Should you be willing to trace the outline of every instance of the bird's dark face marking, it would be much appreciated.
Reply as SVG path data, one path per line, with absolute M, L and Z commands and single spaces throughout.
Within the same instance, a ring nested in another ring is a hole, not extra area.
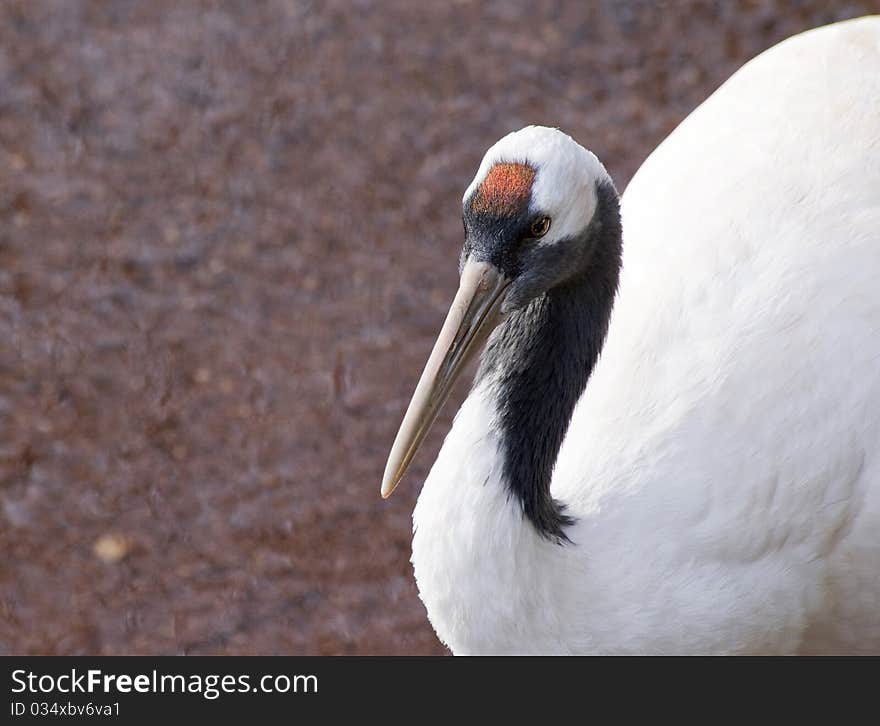
M 539 167 L 519 162 L 501 162 L 492 166 L 484 179 L 465 201 L 463 214 L 465 241 L 460 262 L 462 266 L 467 258 L 490 263 L 511 281 L 502 309 L 507 312 L 521 308 L 550 289 L 582 273 L 587 267 L 594 252 L 595 235 L 587 234 L 591 227 L 580 229 L 573 235 L 557 236 L 550 210 L 541 208 L 535 199 L 534 185 L 541 172 Z M 586 207 L 591 207 L 592 199 L 586 196 L 581 203 Z
M 532 188 L 538 173 L 536 168 L 528 164 L 516 162 L 495 163 L 464 205 L 465 244 L 462 253 L 461 263 L 469 256 L 492 264 L 507 277 L 513 279 L 523 270 L 523 243 L 532 240 L 536 222 L 546 217 L 542 213 L 531 210 Z

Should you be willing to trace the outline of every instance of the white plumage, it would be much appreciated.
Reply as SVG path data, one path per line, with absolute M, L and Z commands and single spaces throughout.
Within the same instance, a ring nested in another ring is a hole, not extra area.
M 413 563 L 420 593 L 437 634 L 456 653 L 745 653 L 880 652 L 880 144 L 880 17 L 828 26 L 785 41 L 747 64 L 683 122 L 646 161 L 622 196 L 623 264 L 605 347 L 574 413 L 553 472 L 551 492 L 574 518 L 565 545 L 540 536 L 505 487 L 497 407 L 490 380 L 479 383 L 465 401 L 422 490 L 414 515 Z M 532 162 L 537 137 L 558 144 L 561 133 L 532 127 L 503 140 L 507 149 L 483 164 L 470 193 L 498 159 Z M 605 174 L 600 164 L 583 163 L 574 171 L 540 175 L 544 206 L 568 203 L 575 177 Z

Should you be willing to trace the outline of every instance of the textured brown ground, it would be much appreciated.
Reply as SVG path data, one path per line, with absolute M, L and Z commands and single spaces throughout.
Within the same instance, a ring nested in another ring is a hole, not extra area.
M 867 12 L 876 2 L 760 2 L 613 2 L 531 3 L 67 1 L 0 0 L 0 549 L 0 653 L 442 653 L 418 600 L 408 560 L 411 508 L 450 415 L 446 415 L 393 499 L 382 503 L 377 492 L 385 455 L 455 286 L 460 196 L 488 145 L 508 131 L 531 122 L 560 126 L 597 152 L 622 187 L 648 152 L 741 62 L 794 31 Z

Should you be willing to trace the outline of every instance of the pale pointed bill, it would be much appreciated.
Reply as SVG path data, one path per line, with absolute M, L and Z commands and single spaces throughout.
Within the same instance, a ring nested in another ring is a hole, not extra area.
M 462 270 L 459 288 L 413 395 L 394 442 L 386 465 L 381 488 L 381 497 L 388 498 L 403 476 L 417 450 L 449 395 L 458 376 L 495 327 L 504 319 L 500 309 L 504 292 L 511 281 L 486 262 L 476 262 L 469 259 Z

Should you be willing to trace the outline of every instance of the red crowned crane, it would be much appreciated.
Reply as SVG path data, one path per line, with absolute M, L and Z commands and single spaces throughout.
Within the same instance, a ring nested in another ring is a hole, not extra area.
M 437 634 L 455 653 L 745 653 L 880 652 L 880 16 L 828 26 L 787 40 L 748 63 L 685 120 L 647 159 L 620 200 L 611 179 L 595 156 L 559 130 L 528 126 L 491 146 L 463 198 L 465 232 L 460 286 L 393 446 L 381 490 L 386 498 L 396 486 L 465 363 L 482 349 L 479 371 L 420 494 L 414 517 L 413 562 L 419 590 Z

